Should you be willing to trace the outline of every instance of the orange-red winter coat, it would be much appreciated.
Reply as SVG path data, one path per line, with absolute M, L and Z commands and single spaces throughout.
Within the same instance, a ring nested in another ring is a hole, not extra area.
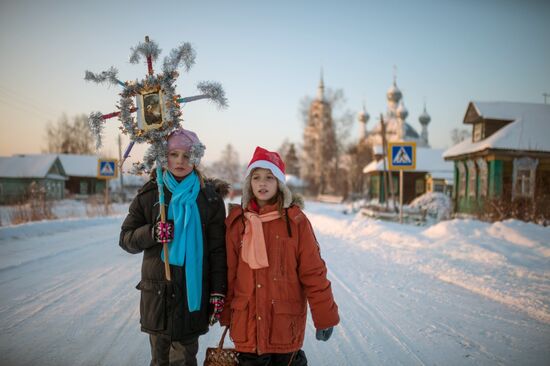
M 221 316 L 221 325 L 230 325 L 230 335 L 237 351 L 260 354 L 269 353 L 289 353 L 300 349 L 303 344 L 307 313 L 307 302 L 309 304 L 315 328 L 322 329 L 337 325 L 339 321 L 338 308 L 334 300 L 325 263 L 321 257 L 319 245 L 316 240 L 311 224 L 299 207 L 291 206 L 288 210 L 291 237 L 288 233 L 286 217 L 263 223 L 269 267 L 253 270 L 241 259 L 242 234 L 244 230 L 244 219 L 241 206 L 233 208 L 226 220 L 226 239 L 228 270 L 228 291 L 225 308 Z M 260 208 L 260 215 L 276 209 L 275 205 Z

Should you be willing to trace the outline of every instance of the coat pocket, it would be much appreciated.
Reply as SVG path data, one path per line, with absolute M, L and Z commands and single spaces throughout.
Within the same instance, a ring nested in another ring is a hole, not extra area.
M 248 325 L 248 306 L 249 298 L 234 298 L 230 305 L 231 311 L 231 316 L 230 335 L 233 342 L 237 342 L 242 343 L 247 341 Z
M 167 320 L 166 295 L 167 283 L 163 281 L 142 280 L 135 288 L 141 291 L 140 310 L 140 322 L 143 328 L 153 331 L 159 331 L 166 330 Z
M 277 344 L 281 345 L 294 343 L 303 330 L 298 328 L 299 324 L 299 318 L 305 313 L 305 303 L 297 302 L 274 301 L 272 305 L 272 319 L 270 339 L 271 344 Z

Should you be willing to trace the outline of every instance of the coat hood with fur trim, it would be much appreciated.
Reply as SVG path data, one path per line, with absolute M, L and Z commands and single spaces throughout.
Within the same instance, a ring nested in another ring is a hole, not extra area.
M 292 199 L 288 212 L 290 220 L 295 221 L 299 221 L 299 217 L 304 215 L 302 211 L 305 207 L 304 197 L 296 193 L 292 193 Z M 229 228 L 229 226 L 235 219 L 235 218 L 239 217 L 244 210 L 240 204 L 232 203 L 228 203 L 228 216 L 226 220 L 226 224 Z

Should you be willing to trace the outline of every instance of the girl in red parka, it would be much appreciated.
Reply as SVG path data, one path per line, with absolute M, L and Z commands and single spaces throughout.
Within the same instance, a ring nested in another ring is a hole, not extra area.
M 316 330 L 316 339 L 324 341 L 328 340 L 339 321 L 338 308 L 334 300 L 330 283 L 327 279 L 327 270 L 310 222 L 294 200 L 285 182 L 285 166 L 278 153 L 257 147 L 249 164 L 243 186 L 242 206 L 237 206 L 231 210 L 226 220 L 226 240 L 228 271 L 228 289 L 226 306 L 221 316 L 221 325 L 230 326 L 230 335 L 238 352 L 240 365 L 308 365 L 305 354 L 301 349 L 304 339 L 308 302 Z

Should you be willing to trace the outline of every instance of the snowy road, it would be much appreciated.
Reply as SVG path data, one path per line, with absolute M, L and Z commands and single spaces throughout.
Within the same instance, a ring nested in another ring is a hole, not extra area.
M 516 221 L 503 226 L 472 223 L 444 227 L 421 228 L 362 220 L 340 214 L 337 206 L 308 203 L 308 214 L 315 228 L 329 272 L 342 320 L 328 343 L 315 341 L 313 325 L 309 321 L 304 348 L 311 365 L 550 365 L 550 259 L 549 230 L 535 226 L 519 227 Z M 147 337 L 139 331 L 139 293 L 134 288 L 138 281 L 141 255 L 128 255 L 117 246 L 121 217 L 114 218 L 71 220 L 37 223 L 0 229 L 0 365 L 148 365 L 149 349 Z M 216 345 L 221 329 L 216 325 L 211 332 L 201 338 L 199 355 L 201 363 L 205 347 Z

